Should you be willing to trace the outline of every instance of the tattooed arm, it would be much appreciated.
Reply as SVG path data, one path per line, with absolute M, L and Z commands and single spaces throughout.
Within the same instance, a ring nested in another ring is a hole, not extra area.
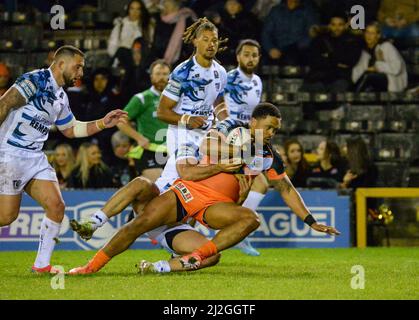
M 4 95 L 0 97 L 0 127 L 4 121 L 7 117 L 9 113 L 12 109 L 17 109 L 25 105 L 26 104 L 26 100 L 25 99 L 19 92 L 16 88 L 12 87 L 4 93 Z
M 275 180 L 270 181 L 274 187 L 281 195 L 283 199 L 290 209 L 299 217 L 304 221 L 307 217 L 311 215 L 309 210 L 306 206 L 301 196 L 287 176 L 286 176 L 281 179 Z M 311 226 L 314 230 L 327 233 L 331 235 L 338 235 L 341 233 L 335 228 L 320 224 L 314 221 Z
M 301 196 L 287 176 L 283 178 L 278 180 L 272 180 L 270 181 L 275 189 L 280 193 L 282 197 L 285 202 L 293 212 L 303 220 L 307 217 L 310 213 L 303 200 Z

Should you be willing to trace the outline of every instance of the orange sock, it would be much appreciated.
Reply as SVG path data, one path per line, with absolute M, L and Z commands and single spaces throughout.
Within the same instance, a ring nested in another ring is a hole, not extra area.
M 96 272 L 98 271 L 104 266 L 112 259 L 106 255 L 103 251 L 104 250 L 99 250 L 93 258 L 93 259 L 89 261 L 89 264 L 90 268 Z
M 218 250 L 215 244 L 210 240 L 204 245 L 197 249 L 195 252 L 199 254 L 203 260 L 214 255 L 218 253 Z

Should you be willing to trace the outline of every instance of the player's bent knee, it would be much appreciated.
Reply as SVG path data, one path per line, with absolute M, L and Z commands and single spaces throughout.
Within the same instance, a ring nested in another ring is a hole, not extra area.
M 145 180 L 141 177 L 136 177 L 136 178 L 132 180 L 129 184 L 129 190 L 134 193 L 137 194 L 141 192 L 145 186 Z
M 135 235 L 140 232 L 141 233 L 143 229 L 147 229 L 148 232 L 149 228 L 148 226 L 152 223 L 152 219 L 148 217 L 144 216 L 137 216 L 132 222 L 127 225 L 127 232 L 131 234 Z
M 129 190 L 134 193 L 135 196 L 141 195 L 144 191 L 149 190 L 151 189 L 153 184 L 149 179 L 142 177 L 138 177 L 136 178 L 130 182 L 130 188 Z
M 260 220 L 258 216 L 254 214 L 254 212 L 250 210 L 247 210 L 242 219 L 246 222 L 248 228 L 254 230 L 256 230 L 260 225 Z
M 64 215 L 65 209 L 65 202 L 63 200 L 59 200 L 54 203 L 54 208 L 57 214 L 60 215 Z
M 45 209 L 47 214 L 51 219 L 52 217 L 54 221 L 62 221 L 64 217 L 65 209 L 65 202 L 61 199 L 57 199 L 51 201 L 47 204 Z

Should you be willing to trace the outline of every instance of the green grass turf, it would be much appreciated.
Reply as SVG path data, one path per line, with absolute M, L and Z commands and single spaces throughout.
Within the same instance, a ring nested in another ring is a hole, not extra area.
M 35 275 L 28 272 L 35 256 L 35 252 L 0 252 L 0 299 L 171 299 L 334 299 L 419 299 L 419 248 L 370 248 L 363 250 L 353 249 L 262 249 L 261 257 L 249 257 L 236 250 L 230 250 L 223 252 L 220 265 L 194 272 L 160 275 L 139 276 L 134 267 L 137 261 L 143 258 L 153 261 L 166 258 L 167 254 L 161 250 L 130 250 L 117 257 L 97 274 L 88 276 L 65 276 L 65 290 L 52 290 L 51 285 L 51 275 Z M 66 271 L 73 267 L 83 264 L 92 256 L 94 252 L 70 251 L 56 251 L 53 257 L 54 262 L 63 266 Z M 362 265 L 365 269 L 365 290 L 355 290 L 351 288 L 351 269 L 352 265 Z

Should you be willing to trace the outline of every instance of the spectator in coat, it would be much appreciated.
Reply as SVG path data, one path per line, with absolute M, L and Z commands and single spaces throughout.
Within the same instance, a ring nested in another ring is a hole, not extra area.
M 152 45 L 149 64 L 157 58 L 162 58 L 170 65 L 174 65 L 182 59 L 186 58 L 188 54 L 182 40 L 183 34 L 187 27 L 193 23 L 197 18 L 196 14 L 189 8 L 181 8 L 181 0 L 163 0 L 163 10 L 160 16 L 156 22 L 153 45 Z
M 119 188 L 125 185 L 130 181 L 135 178 L 138 174 L 135 167 L 135 163 L 134 159 L 126 157 L 129 151 L 131 146 L 131 142 L 128 136 L 127 136 L 120 131 L 116 131 L 112 136 L 111 141 L 113 151 L 113 155 L 108 163 L 111 170 L 113 179 L 113 183 L 115 187 Z
M 147 44 L 140 38 L 134 41 L 131 51 L 131 59 L 126 61 L 122 66 L 125 71 L 122 77 L 121 82 L 121 86 L 122 104 L 126 104 L 133 95 L 146 89 L 150 86 L 149 74 L 148 74 L 147 70 L 149 66 L 147 63 L 148 56 L 145 48 Z
M 318 13 L 310 1 L 304 0 L 284 0 L 278 5 L 274 7 L 266 18 L 262 34 L 262 46 L 270 60 L 266 61 L 272 64 L 291 65 L 302 65 L 306 60 L 304 50 L 308 48 L 310 41 L 309 31 L 312 26 L 318 24 L 319 20 Z
M 226 51 L 220 55 L 220 59 L 223 64 L 230 65 L 234 65 L 236 62 L 236 55 L 235 50 L 241 40 L 248 38 L 258 40 L 260 32 L 260 24 L 257 18 L 254 14 L 244 10 L 244 1 L 240 0 L 227 0 L 224 7 L 220 12 L 221 22 L 222 26 L 220 35 L 224 38 L 228 38 L 227 47 Z
M 400 92 L 405 90 L 408 84 L 406 65 L 401 55 L 391 42 L 381 40 L 381 31 L 379 23 L 373 23 L 368 25 L 364 33 L 365 45 L 360 58 L 358 62 L 352 70 L 352 79 L 355 84 L 357 92 L 365 91 L 374 92 L 380 92 L 384 91 L 395 92 Z
M 92 119 L 102 118 L 109 112 L 116 109 L 122 105 L 120 95 L 115 92 L 112 76 L 107 68 L 98 68 L 93 72 L 91 81 L 88 84 L 88 88 L 85 106 L 85 114 L 83 120 L 88 121 Z M 112 152 L 110 140 L 112 135 L 117 129 L 113 128 L 109 130 L 104 130 L 86 140 L 96 143 L 103 152 L 103 156 L 106 163 Z
M 318 92 L 330 91 L 331 92 L 339 92 L 348 91 L 352 84 L 351 75 L 352 69 L 358 61 L 360 57 L 362 46 L 361 39 L 348 32 L 347 20 L 345 15 L 335 14 L 330 20 L 327 31 L 318 35 L 313 41 L 310 47 L 308 60 L 309 62 L 310 70 L 305 79 L 304 88 L 305 91 Z
M 133 0 L 127 5 L 126 16 L 115 19 L 114 23 L 114 27 L 109 38 L 107 51 L 110 57 L 122 61 L 129 58 L 130 54 L 130 50 L 135 39 L 140 38 L 144 38 L 147 43 L 150 43 L 149 38 L 150 31 L 149 28 L 149 14 L 142 0 Z
M 343 148 L 348 164 L 348 168 L 341 184 L 340 187 L 346 189 L 352 188 L 351 189 L 371 187 L 375 186 L 378 174 L 377 169 L 372 160 L 367 145 L 361 137 L 355 137 L 347 140 L 345 148 Z

